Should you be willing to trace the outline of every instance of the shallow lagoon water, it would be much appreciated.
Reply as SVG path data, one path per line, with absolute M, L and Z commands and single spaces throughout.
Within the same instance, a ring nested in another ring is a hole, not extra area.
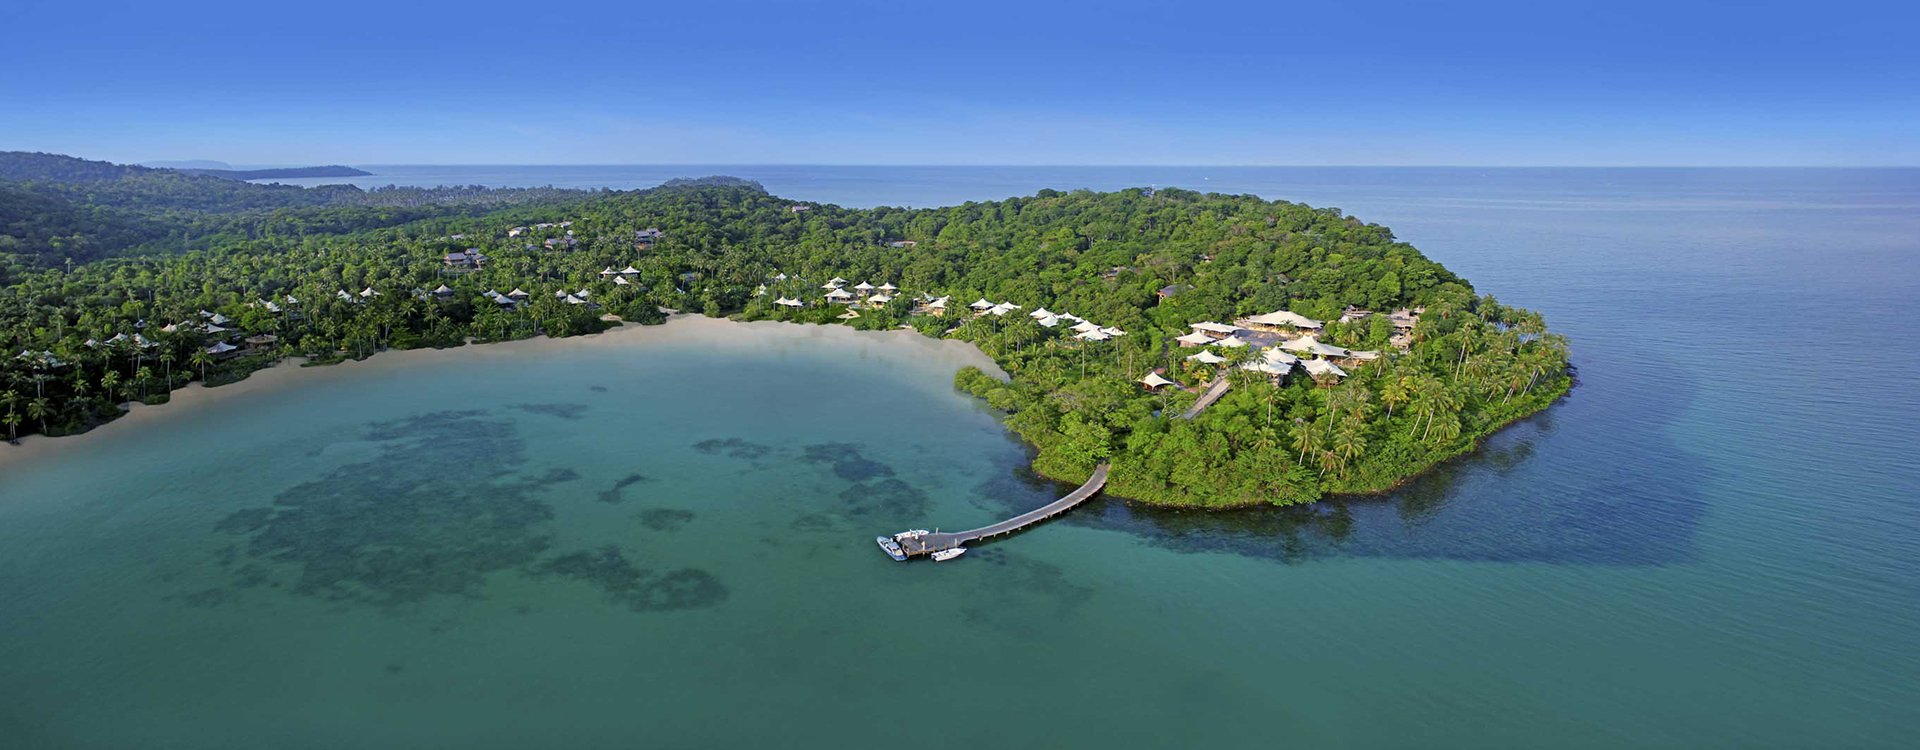
M 72 451 L 0 468 L 0 731 L 18 747 L 420 747 L 840 745 L 888 738 L 932 746 L 1001 745 L 1901 747 L 1920 729 L 1918 470 L 1909 455 L 1920 404 L 1920 345 L 1899 331 L 1920 303 L 1920 180 L 1913 171 L 1265 170 L 1217 187 L 1332 204 L 1385 224 L 1505 302 L 1539 309 L 1573 340 L 1582 383 L 1568 400 L 1394 495 L 1293 510 L 1211 515 L 1141 510 L 1107 498 L 949 564 L 893 564 L 869 540 L 908 525 L 967 527 L 1044 501 L 1060 490 L 1023 473 L 1024 454 L 985 409 L 950 390 L 951 373 L 971 355 L 909 337 L 694 320 L 545 349 L 474 348 L 397 367 L 347 368 L 289 389 L 265 388 L 74 442 Z M 938 194 L 932 177 L 897 190 Z M 819 177 L 823 190 L 865 175 Z

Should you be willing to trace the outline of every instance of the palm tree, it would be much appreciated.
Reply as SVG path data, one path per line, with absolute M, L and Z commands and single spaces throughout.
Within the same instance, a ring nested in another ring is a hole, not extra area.
M 1315 452 L 1319 449 L 1320 442 L 1312 424 L 1305 420 L 1296 418 L 1292 434 L 1291 446 L 1300 453 L 1300 462 L 1304 464 L 1308 453 Z
M 117 386 L 121 385 L 122 379 L 119 373 L 113 370 L 109 370 L 101 379 L 101 385 L 108 399 L 112 399 Z
M 140 400 L 144 402 L 147 395 L 147 385 L 150 381 L 153 374 L 150 367 L 143 366 L 137 369 L 134 379 L 134 383 L 138 386 Z
M 163 351 L 159 358 L 163 364 L 165 369 L 165 376 L 168 390 L 173 389 L 173 382 L 171 376 L 171 366 L 176 361 L 177 356 L 171 347 Z
M 27 404 L 27 415 L 40 422 L 42 434 L 48 434 L 48 429 L 46 418 L 52 411 L 50 401 L 43 396 L 34 399 Z
M 212 361 L 212 356 L 204 349 L 196 348 L 190 359 L 191 363 L 199 368 L 200 374 L 200 378 L 204 385 L 206 379 L 206 368 Z
M 1394 409 L 1397 405 L 1407 403 L 1413 396 L 1414 379 L 1410 376 L 1402 376 L 1388 381 L 1381 391 L 1381 400 L 1387 407 L 1387 417 L 1391 419 Z
M 1443 385 L 1439 385 L 1430 394 L 1427 399 L 1427 429 L 1430 434 L 1435 422 L 1435 415 L 1441 411 L 1451 412 L 1461 407 L 1461 401 L 1458 395 Z M 1450 414 L 1448 419 L 1453 420 L 1455 435 L 1459 434 L 1457 415 Z M 1428 436 L 1423 433 L 1423 440 Z
M 1367 446 L 1362 431 L 1364 420 L 1355 415 L 1351 415 L 1342 421 L 1340 429 L 1336 433 L 1333 444 L 1333 450 L 1343 458 L 1342 466 L 1348 460 L 1357 459 L 1364 454 Z
M 17 440 L 17 433 L 18 427 L 21 421 L 21 415 L 10 408 L 4 418 L 4 420 L 9 429 L 9 441 Z
M 1458 438 L 1462 431 L 1462 426 L 1457 414 L 1449 414 L 1446 418 L 1433 425 L 1432 437 L 1437 438 L 1434 442 L 1438 444 L 1444 444 Z

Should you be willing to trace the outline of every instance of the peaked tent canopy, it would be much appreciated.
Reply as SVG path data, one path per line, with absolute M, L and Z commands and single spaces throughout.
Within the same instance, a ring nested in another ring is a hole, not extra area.
M 1155 372 L 1151 372 L 1138 381 L 1150 389 L 1176 384 L 1175 382 L 1166 378 Z

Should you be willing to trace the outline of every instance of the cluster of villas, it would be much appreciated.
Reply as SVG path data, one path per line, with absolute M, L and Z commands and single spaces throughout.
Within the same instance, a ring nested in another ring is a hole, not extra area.
M 233 327 L 234 321 L 220 313 L 202 310 L 198 314 L 199 319 L 172 323 L 160 327 L 157 331 L 167 334 L 192 333 L 207 337 L 212 343 L 205 348 L 206 353 L 221 358 L 268 349 L 276 343 L 278 337 L 269 333 L 250 335 Z M 122 332 L 104 340 L 89 338 L 82 345 L 90 349 L 128 349 L 142 351 L 156 348 L 162 345 L 139 332 L 130 334 Z M 54 366 L 62 365 L 50 352 L 35 353 L 23 350 L 19 359 L 37 359 L 40 364 Z M 248 307 L 266 309 L 270 312 L 279 313 L 287 309 L 278 302 L 262 299 L 247 303 Z M 298 299 L 290 295 L 285 298 L 285 306 L 298 304 Z M 144 319 L 133 324 L 136 329 L 144 329 L 149 325 Z
M 848 288 L 846 279 L 836 277 L 822 285 L 825 303 L 848 306 L 848 310 L 838 317 L 842 319 L 859 318 L 858 309 L 862 307 L 879 307 L 893 302 L 899 288 L 888 281 L 877 286 L 865 281 Z M 805 307 L 807 303 L 795 297 L 780 296 L 772 303 L 778 306 L 793 309 Z M 789 277 L 782 273 L 771 278 L 776 282 L 786 281 Z M 764 295 L 766 288 L 763 284 L 756 293 Z
M 1197 364 L 1217 367 L 1238 361 L 1239 369 L 1268 375 L 1277 382 L 1298 369 L 1304 371 L 1317 382 L 1332 383 L 1348 376 L 1348 369 L 1364 365 L 1380 358 L 1381 352 L 1347 349 L 1318 340 L 1324 332 L 1324 323 L 1287 310 L 1240 318 L 1231 324 L 1208 321 L 1191 324 L 1191 332 L 1175 339 L 1183 347 L 1201 349 L 1183 359 Z M 1404 349 L 1411 341 L 1411 332 L 1422 311 L 1418 309 L 1401 309 L 1389 315 L 1396 331 L 1392 340 L 1394 346 Z M 1177 384 L 1156 369 L 1139 380 L 1146 388 L 1155 389 Z M 1366 319 L 1372 312 L 1349 307 L 1341 321 L 1349 323 Z M 1242 349 L 1252 352 L 1250 356 L 1229 356 L 1223 352 Z
M 573 220 L 551 223 L 541 223 L 530 226 L 518 226 L 507 229 L 507 237 L 520 237 L 536 230 L 562 230 L 564 234 L 543 239 L 540 245 L 527 244 L 524 249 L 530 251 L 543 248 L 547 250 L 571 251 L 579 248 L 582 242 L 571 229 Z M 467 248 L 461 251 L 447 253 L 442 256 L 443 267 L 448 271 L 459 272 L 471 271 L 483 267 L 490 259 L 478 248 Z M 652 227 L 634 231 L 635 249 L 643 251 L 649 249 L 665 236 L 663 230 Z M 452 235 L 440 239 L 463 240 L 467 235 Z

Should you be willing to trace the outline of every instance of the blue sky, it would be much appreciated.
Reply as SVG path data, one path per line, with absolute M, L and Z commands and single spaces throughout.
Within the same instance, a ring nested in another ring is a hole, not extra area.
M 1000 2 L 548 2 L 107 3 L 0 0 L 6 62 L 0 64 L 0 149 L 44 150 L 121 161 L 203 158 L 242 164 L 379 163 L 572 164 L 576 163 L 1465 165 L 1920 165 L 1920 11 L 1889 3 L 1590 3 Z

